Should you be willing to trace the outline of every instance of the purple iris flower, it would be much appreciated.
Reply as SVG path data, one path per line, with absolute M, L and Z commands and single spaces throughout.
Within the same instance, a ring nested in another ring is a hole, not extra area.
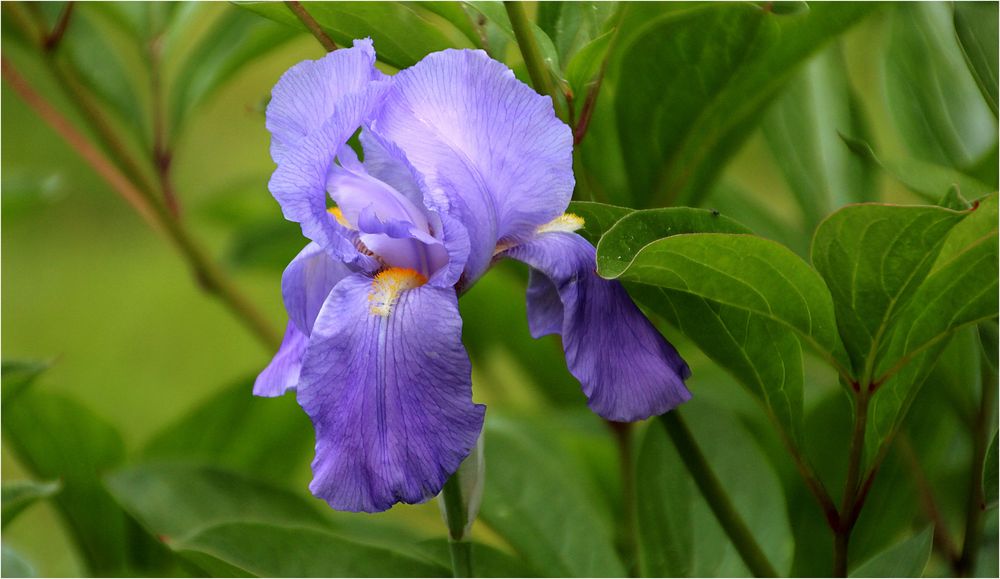
M 517 259 L 532 267 L 527 295 L 530 332 L 535 337 L 556 333 L 562 336 L 568 369 L 581 383 L 592 410 L 610 421 L 633 421 L 664 413 L 691 397 L 683 382 L 691 372 L 679 355 L 639 311 L 620 284 L 595 274 L 595 247 L 574 232 L 584 221 L 566 211 L 573 189 L 571 129 L 554 116 L 552 102 L 516 79 L 510 70 L 481 51 L 450 50 L 434 53 L 390 78 L 376 69 L 372 42 L 366 38 L 315 61 L 300 62 L 285 73 L 274 88 L 266 117 L 276 169 L 268 186 L 288 219 L 299 223 L 310 242 L 283 272 L 282 290 L 289 321 L 282 346 L 253 386 L 256 396 L 278 396 L 291 389 L 315 425 L 317 439 L 311 491 L 338 510 L 376 512 L 399 502 L 418 503 L 435 496 L 475 445 L 483 424 L 485 407 L 472 401 L 470 360 L 462 344 L 458 297 L 502 257 Z M 363 162 L 346 142 L 360 129 Z

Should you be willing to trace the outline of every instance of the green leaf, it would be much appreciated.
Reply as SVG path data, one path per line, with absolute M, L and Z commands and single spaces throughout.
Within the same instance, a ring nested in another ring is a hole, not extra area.
M 838 337 L 830 294 L 819 275 L 790 250 L 772 241 L 746 234 L 704 233 L 673 235 L 647 244 L 636 252 L 627 250 L 619 241 L 624 235 L 612 235 L 616 230 L 625 231 L 630 217 L 617 224 L 599 244 L 598 271 L 603 277 L 679 291 L 754 314 L 792 329 L 808 344 L 833 364 L 838 365 L 844 360 L 843 348 Z
M 1000 80 L 998 73 L 998 55 L 1000 44 L 998 40 L 998 5 L 994 2 L 959 2 L 954 4 L 954 26 L 962 53 L 976 82 L 986 101 L 996 117 L 998 110 L 998 84 Z
M 98 480 L 102 472 L 119 465 L 124 456 L 124 444 L 115 428 L 74 400 L 63 396 L 29 391 L 20 395 L 16 402 L 3 406 L 3 429 L 6 441 L 29 470 L 40 478 L 61 480 L 64 489 L 54 498 L 93 573 L 97 575 L 121 573 L 125 562 L 126 518 Z
M 153 436 L 142 451 L 143 459 L 173 459 L 196 460 L 252 474 L 256 477 L 277 481 L 287 480 L 289 472 L 307 461 L 313 448 L 314 436 L 310 422 L 291 396 L 269 399 L 252 396 L 252 380 L 243 379 L 236 382 Z
M 561 62 L 568 62 L 585 46 L 606 31 L 608 20 L 615 14 L 619 7 L 619 2 L 584 1 L 578 2 L 555 1 L 538 3 L 538 27 L 551 38 Z
M 928 202 L 935 203 L 954 186 L 964 197 L 973 198 L 995 191 L 996 187 L 985 183 L 961 171 L 933 163 L 913 158 L 895 159 L 880 159 L 866 142 L 841 135 L 847 146 L 852 152 L 870 166 L 883 169 L 893 178 Z
M 968 228 L 957 229 L 945 242 L 940 255 L 927 277 L 899 313 L 880 351 L 876 374 L 880 376 L 891 375 L 915 355 L 950 335 L 961 326 L 995 317 L 997 313 L 996 293 L 998 286 L 997 211 L 996 194 L 967 215 Z M 979 225 L 990 229 L 977 238 L 970 233 L 981 233 Z
M 0 556 L 0 574 L 4 577 L 38 577 L 37 572 L 32 564 L 27 561 L 20 553 L 6 544 L 2 544 L 2 556 Z
M 355 39 L 369 37 L 373 39 L 379 60 L 398 69 L 410 67 L 429 53 L 456 46 L 456 39 L 443 33 L 435 23 L 437 16 L 422 9 L 416 4 L 369 2 L 309 2 L 304 4 L 309 13 L 337 45 L 343 47 L 350 47 Z M 278 22 L 303 31 L 305 27 L 284 3 L 268 2 L 239 2 L 239 6 Z
M 910 298 L 927 275 L 948 232 L 965 217 L 963 213 L 933 206 L 898 206 L 875 204 L 847 206 L 828 217 L 816 230 L 812 250 L 812 261 L 830 289 L 837 315 L 837 322 L 854 370 L 855 379 L 871 379 L 871 370 L 875 363 L 874 354 L 881 345 L 893 316 Z
M 516 38 L 509 18 L 502 2 L 496 0 L 468 1 L 467 5 L 479 13 L 490 23 L 495 25 L 508 41 L 516 43 Z M 551 73 L 558 79 L 563 78 L 559 55 L 553 42 L 549 35 L 536 24 L 532 23 L 531 25 L 542 57 Z M 503 60 L 502 55 L 493 54 L 494 58 Z
M 870 13 L 874 7 L 860 3 L 832 5 L 816 4 L 806 13 L 778 16 L 748 4 L 686 4 L 666 7 L 659 3 L 631 4 L 621 26 L 619 42 L 608 75 L 616 90 L 615 113 L 630 187 L 637 205 L 645 207 L 667 204 L 696 205 L 707 195 L 714 180 L 759 122 L 764 112 L 801 63 L 828 41 Z
M 632 209 L 599 203 L 579 201 L 572 201 L 567 211 L 584 219 L 584 227 L 577 232 L 593 244 L 597 244 L 601 237 L 616 223 L 621 219 L 634 211 Z
M 858 102 L 848 81 L 846 67 L 840 44 L 834 44 L 820 53 L 792 79 L 776 103 L 766 115 L 762 124 L 763 133 L 775 160 L 801 207 L 808 231 L 813 231 L 818 223 L 833 210 L 848 203 L 873 200 L 876 196 L 873 169 L 844 148 L 838 133 L 857 135 L 867 133 Z
M 485 449 L 489 464 L 489 476 L 479 516 L 521 555 L 527 563 L 547 576 L 566 576 L 589 577 L 623 576 L 624 569 L 614 550 L 609 522 L 602 519 L 582 484 L 583 475 L 564 459 L 565 450 L 545 440 L 544 436 L 524 422 L 501 419 L 487 419 Z
M 261 18 L 245 11 L 230 9 L 225 12 L 205 35 L 197 46 L 188 56 L 176 78 L 170 98 L 170 118 L 175 131 L 197 106 L 205 101 L 219 88 L 245 66 L 253 62 L 262 55 L 278 47 L 295 37 L 294 31 L 289 28 Z M 277 4 L 282 10 L 286 9 L 283 4 Z
M 188 537 L 170 543 L 171 548 L 206 569 L 228 576 L 235 571 L 249 576 L 272 577 L 439 577 L 450 575 L 449 569 L 430 562 L 387 549 L 353 542 L 321 530 L 251 522 L 233 522 L 208 526 Z
M 933 544 L 933 525 L 916 535 L 897 544 L 862 564 L 850 574 L 850 577 L 862 578 L 873 577 L 921 577 L 930 557 Z
M 634 282 L 628 286 L 631 294 L 639 303 L 662 316 L 697 344 L 710 358 L 729 372 L 758 399 L 788 437 L 797 439 L 801 427 L 803 375 L 801 345 L 792 330 L 769 315 L 749 309 L 743 304 L 694 291 L 685 283 L 664 283 L 658 277 L 630 275 L 628 269 L 640 260 L 656 263 L 645 251 L 677 236 L 695 233 L 746 234 L 747 230 L 735 221 L 709 211 L 683 208 L 638 211 L 623 218 L 603 237 L 598 247 L 598 269 L 603 276 L 625 272 L 624 279 Z M 748 290 L 749 296 L 754 297 L 754 290 Z
M 642 577 L 690 577 L 693 565 L 693 556 L 692 487 L 676 452 L 660 427 L 646 429 L 636 463 L 636 483 L 639 490 L 638 519 L 640 568 Z
M 419 3 L 419 7 L 427 11 L 439 16 L 448 22 L 461 32 L 472 44 L 473 47 L 482 48 L 482 40 L 470 15 L 461 2 L 450 1 L 424 1 Z
M 0 491 L 0 504 L 2 504 L 2 526 L 6 527 L 17 515 L 37 500 L 52 496 L 60 490 L 61 485 L 58 481 L 38 482 L 27 480 L 4 482 Z
M 888 107 L 903 142 L 914 156 L 922 160 L 950 167 L 965 167 L 975 161 L 996 142 L 997 122 L 983 99 L 958 47 L 950 5 L 943 3 L 898 4 L 892 12 L 888 47 L 884 54 L 886 97 Z M 996 18 L 992 22 L 983 24 L 995 28 Z
M 242 269 L 255 269 L 278 272 L 282 271 L 308 241 L 303 238 L 300 227 L 294 223 L 282 220 L 268 219 L 236 229 L 223 260 L 231 267 Z
M 471 542 L 473 577 L 536 577 L 541 576 L 521 559 L 487 545 L 476 542 Z M 418 548 L 425 554 L 428 559 L 445 568 L 451 568 L 450 547 L 446 538 L 437 538 L 424 541 L 418 544 Z
M 998 501 L 998 487 L 1000 487 L 1000 476 L 998 463 L 1000 463 L 1000 452 L 997 445 L 998 433 L 995 432 L 987 450 L 984 465 L 982 479 L 982 485 L 984 492 L 984 499 L 986 508 L 993 508 L 997 507 Z
M 7 360 L 0 363 L 0 382 L 2 382 L 2 392 L 0 402 L 5 405 L 13 400 L 31 386 L 40 374 L 51 366 L 51 361 Z
M 117 471 L 108 475 L 105 481 L 114 498 L 152 534 L 167 542 L 181 539 L 206 526 L 226 522 L 249 521 L 325 528 L 329 523 L 316 509 L 303 498 L 279 487 L 219 468 L 174 462 L 142 464 Z

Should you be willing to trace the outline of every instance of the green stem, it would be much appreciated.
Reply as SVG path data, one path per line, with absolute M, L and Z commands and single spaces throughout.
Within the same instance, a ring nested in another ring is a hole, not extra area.
M 466 501 L 463 497 L 458 472 L 449 478 L 442 491 L 442 498 L 444 502 L 446 518 L 449 534 L 449 545 L 454 577 L 472 577 L 471 544 L 465 539 L 465 531 L 468 521 L 466 506 Z
M 639 559 L 638 550 L 637 509 L 637 498 L 635 466 L 632 448 L 633 423 L 607 421 L 617 443 L 622 491 L 621 547 L 627 567 L 630 576 L 637 576 Z
M 540 51 L 532 26 L 526 15 L 523 2 L 515 1 L 505 1 L 504 5 L 510 20 L 513 31 L 530 78 L 535 89 L 541 93 L 551 97 L 556 114 L 559 118 L 566 119 L 566 113 L 548 68 L 545 63 Z
M 682 459 L 716 518 L 752 574 L 757 577 L 777 577 L 778 573 L 770 563 L 732 503 L 727 494 L 677 410 L 674 410 L 660 417 L 660 421 L 675 445 Z
M 835 532 L 833 577 L 846 577 L 848 568 L 848 548 L 850 536 L 860 510 L 859 499 L 863 500 L 864 495 L 861 491 L 861 470 L 867 421 L 869 395 L 869 386 L 865 384 L 855 389 L 855 407 L 854 426 L 850 446 L 848 462 L 848 470 L 840 512 L 840 523 Z
M 970 467 L 970 479 L 966 511 L 965 533 L 961 555 L 956 566 L 958 575 L 964 577 L 973 575 L 982 539 L 983 522 L 985 507 L 984 491 L 982 485 L 982 475 L 988 444 L 988 438 L 992 431 L 993 413 L 997 398 L 997 386 L 996 377 L 989 364 L 980 360 L 981 380 L 981 404 L 972 430 L 973 444 L 973 455 Z

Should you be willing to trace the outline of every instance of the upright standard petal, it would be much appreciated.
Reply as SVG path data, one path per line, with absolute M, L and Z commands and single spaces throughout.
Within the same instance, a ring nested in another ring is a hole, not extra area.
M 539 226 L 560 215 L 568 205 L 574 185 L 572 170 L 572 133 L 554 114 L 551 101 L 515 78 L 508 68 L 480 51 L 448 50 L 431 54 L 412 67 L 398 73 L 379 113 L 370 125 L 373 132 L 396 144 L 424 177 L 434 205 L 446 209 L 464 224 L 470 239 L 470 252 L 464 273 L 470 284 L 488 268 L 498 240 L 517 241 L 525 239 Z
M 419 503 L 435 496 L 473 448 L 483 425 L 484 407 L 471 402 L 471 366 L 461 341 L 461 324 L 454 289 L 420 285 L 424 280 L 415 272 L 391 268 L 374 278 L 361 274 L 350 275 L 336 286 L 317 318 L 303 364 L 297 395 L 299 402 L 315 424 L 317 440 L 311 491 L 338 510 L 373 512 L 386 510 L 396 502 Z
M 300 63 L 287 72 L 274 88 L 267 113 L 267 125 L 272 134 L 272 156 L 278 165 L 269 182 L 269 189 L 280 205 L 286 219 L 299 223 L 306 237 L 318 243 L 338 259 L 368 270 L 377 268 L 377 262 L 357 249 L 350 232 L 328 213 L 327 176 L 337 154 L 358 128 L 369 119 L 379 106 L 392 81 L 374 68 L 374 54 L 370 40 L 360 40 L 350 49 L 336 51 L 319 60 Z
M 552 231 L 540 234 L 530 241 L 506 251 L 508 256 L 526 263 L 533 268 L 528 294 L 528 313 L 531 330 L 534 337 L 557 332 L 561 334 L 569 370 L 580 382 L 594 412 L 606 419 L 625 422 L 639 420 L 667 412 L 691 397 L 683 382 L 690 374 L 689 368 L 677 352 L 642 314 L 619 282 L 600 278 L 595 271 L 595 248 L 578 234 L 564 231 Z
M 295 65 L 285 72 L 274 87 L 266 112 L 266 127 L 272 133 L 271 153 L 273 159 L 277 164 L 299 142 L 324 125 L 337 109 L 347 95 L 360 95 L 368 91 L 371 82 L 384 80 L 386 76 L 375 68 L 375 54 L 371 39 L 355 40 L 353 47 L 332 52 L 317 60 L 306 60 Z

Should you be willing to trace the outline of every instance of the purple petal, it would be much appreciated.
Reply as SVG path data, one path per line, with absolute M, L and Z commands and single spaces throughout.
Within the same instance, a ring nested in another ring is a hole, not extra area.
M 349 266 L 333 259 L 316 243 L 310 243 L 289 263 L 282 276 L 282 296 L 291 322 L 295 324 L 301 333 L 307 336 L 311 333 L 313 324 L 320 309 L 331 291 L 338 282 L 353 271 Z
M 272 133 L 271 154 L 276 163 L 280 163 L 288 151 L 300 141 L 325 124 L 346 96 L 361 94 L 367 91 L 371 82 L 384 80 L 386 76 L 374 67 L 375 53 L 370 39 L 355 40 L 353 48 L 337 50 L 320 59 L 303 61 L 290 68 L 279 80 L 272 91 L 272 95 L 266 111 L 266 127 Z
M 386 510 L 397 502 L 420 503 L 436 495 L 474 446 L 481 430 L 485 408 L 472 402 L 470 362 L 461 342 L 461 324 L 454 289 L 425 285 L 397 293 L 393 302 L 374 290 L 380 282 L 356 273 L 337 285 L 319 314 L 306 352 L 297 397 L 316 427 L 317 439 L 311 491 L 338 510 L 374 512 Z
M 556 299 L 562 306 L 561 336 L 569 370 L 580 382 L 594 412 L 606 419 L 625 422 L 639 420 L 664 413 L 689 399 L 690 395 L 683 382 L 691 373 L 683 359 L 642 314 L 619 282 L 602 279 L 595 272 L 595 248 L 576 233 L 550 232 L 509 250 L 506 255 L 526 263 L 534 269 L 528 295 L 529 320 L 533 336 L 544 335 L 554 329 L 557 312 Z M 549 283 L 539 281 L 544 276 Z
M 269 397 L 275 397 L 283 395 L 289 390 L 294 390 L 298 382 L 302 365 L 302 357 L 305 351 L 308 339 L 296 326 L 293 322 L 289 321 L 283 341 L 277 353 L 269 364 L 258 376 L 254 384 L 253 391 L 254 396 Z
M 470 284 L 488 268 L 498 239 L 525 240 L 538 227 L 564 212 L 573 191 L 572 156 L 572 135 L 570 129 L 555 117 L 550 98 L 541 96 L 515 78 L 508 68 L 480 51 L 448 50 L 431 54 L 412 67 L 398 73 L 377 117 L 370 125 L 372 131 L 396 144 L 426 180 L 433 206 L 446 209 L 464 224 L 470 239 L 470 256 L 464 272 Z

